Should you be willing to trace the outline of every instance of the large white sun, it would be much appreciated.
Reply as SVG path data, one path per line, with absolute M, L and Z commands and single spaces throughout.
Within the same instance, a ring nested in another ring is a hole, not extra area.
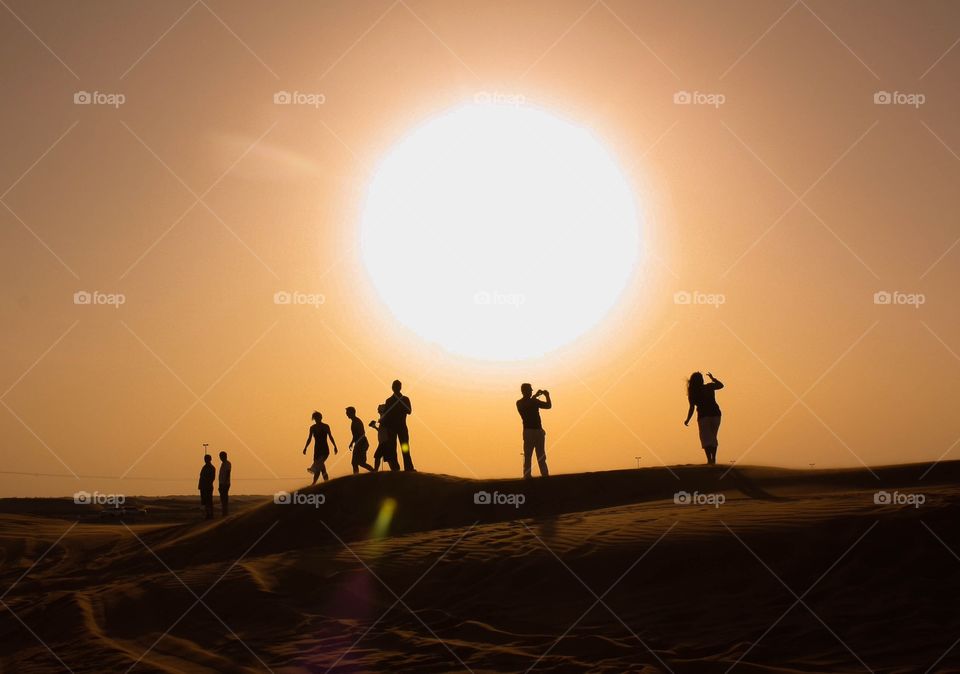
M 533 107 L 474 104 L 460 106 L 425 123 L 401 140 L 381 163 L 368 190 L 361 226 L 361 253 L 378 294 L 398 320 L 423 338 L 459 355 L 488 360 L 516 361 L 541 356 L 578 338 L 599 323 L 617 302 L 634 271 L 639 254 L 640 222 L 632 190 L 608 150 L 586 129 Z

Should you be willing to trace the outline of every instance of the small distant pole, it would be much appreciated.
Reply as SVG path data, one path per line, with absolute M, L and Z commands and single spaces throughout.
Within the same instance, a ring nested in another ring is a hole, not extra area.
M 636 459 L 637 463 L 637 467 L 639 470 L 640 466 L 640 461 L 642 457 L 640 456 L 635 456 L 634 458 Z
M 202 443 L 203 449 L 204 458 L 208 453 L 208 449 L 209 443 Z
M 810 463 L 808 464 L 811 469 L 817 464 L 814 463 Z

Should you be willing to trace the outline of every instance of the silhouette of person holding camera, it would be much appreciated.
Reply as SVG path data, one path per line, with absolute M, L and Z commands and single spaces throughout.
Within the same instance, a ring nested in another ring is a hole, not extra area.
M 523 430 L 523 478 L 531 478 L 531 465 L 532 455 L 535 450 L 541 477 L 549 476 L 546 458 L 545 447 L 545 435 L 540 416 L 540 409 L 552 409 L 550 393 L 545 390 L 539 390 L 534 393 L 531 384 L 525 382 L 521 387 L 522 398 L 516 402 L 518 412 L 522 420 Z

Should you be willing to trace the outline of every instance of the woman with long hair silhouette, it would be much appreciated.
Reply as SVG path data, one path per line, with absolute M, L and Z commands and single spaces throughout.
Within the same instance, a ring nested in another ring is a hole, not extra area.
M 711 465 L 715 464 L 718 444 L 717 436 L 721 421 L 721 410 L 715 399 L 715 392 L 724 387 L 723 383 L 716 379 L 711 373 L 707 373 L 711 383 L 705 383 L 702 372 L 693 372 L 687 382 L 687 395 L 689 406 L 688 413 L 683 425 L 688 425 L 695 408 L 697 412 L 697 420 L 701 445 L 706 455 L 707 463 Z

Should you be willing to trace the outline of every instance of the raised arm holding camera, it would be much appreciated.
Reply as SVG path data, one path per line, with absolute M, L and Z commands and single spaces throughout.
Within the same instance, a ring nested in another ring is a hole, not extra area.
M 540 389 L 533 393 L 533 387 L 528 383 L 523 383 L 521 387 L 522 398 L 516 402 L 518 412 L 521 417 L 523 426 L 523 453 L 524 457 L 523 472 L 523 478 L 531 478 L 531 465 L 532 455 L 535 450 L 541 477 L 549 476 L 545 451 L 545 435 L 540 416 L 540 409 L 552 409 L 552 402 L 549 391 Z

